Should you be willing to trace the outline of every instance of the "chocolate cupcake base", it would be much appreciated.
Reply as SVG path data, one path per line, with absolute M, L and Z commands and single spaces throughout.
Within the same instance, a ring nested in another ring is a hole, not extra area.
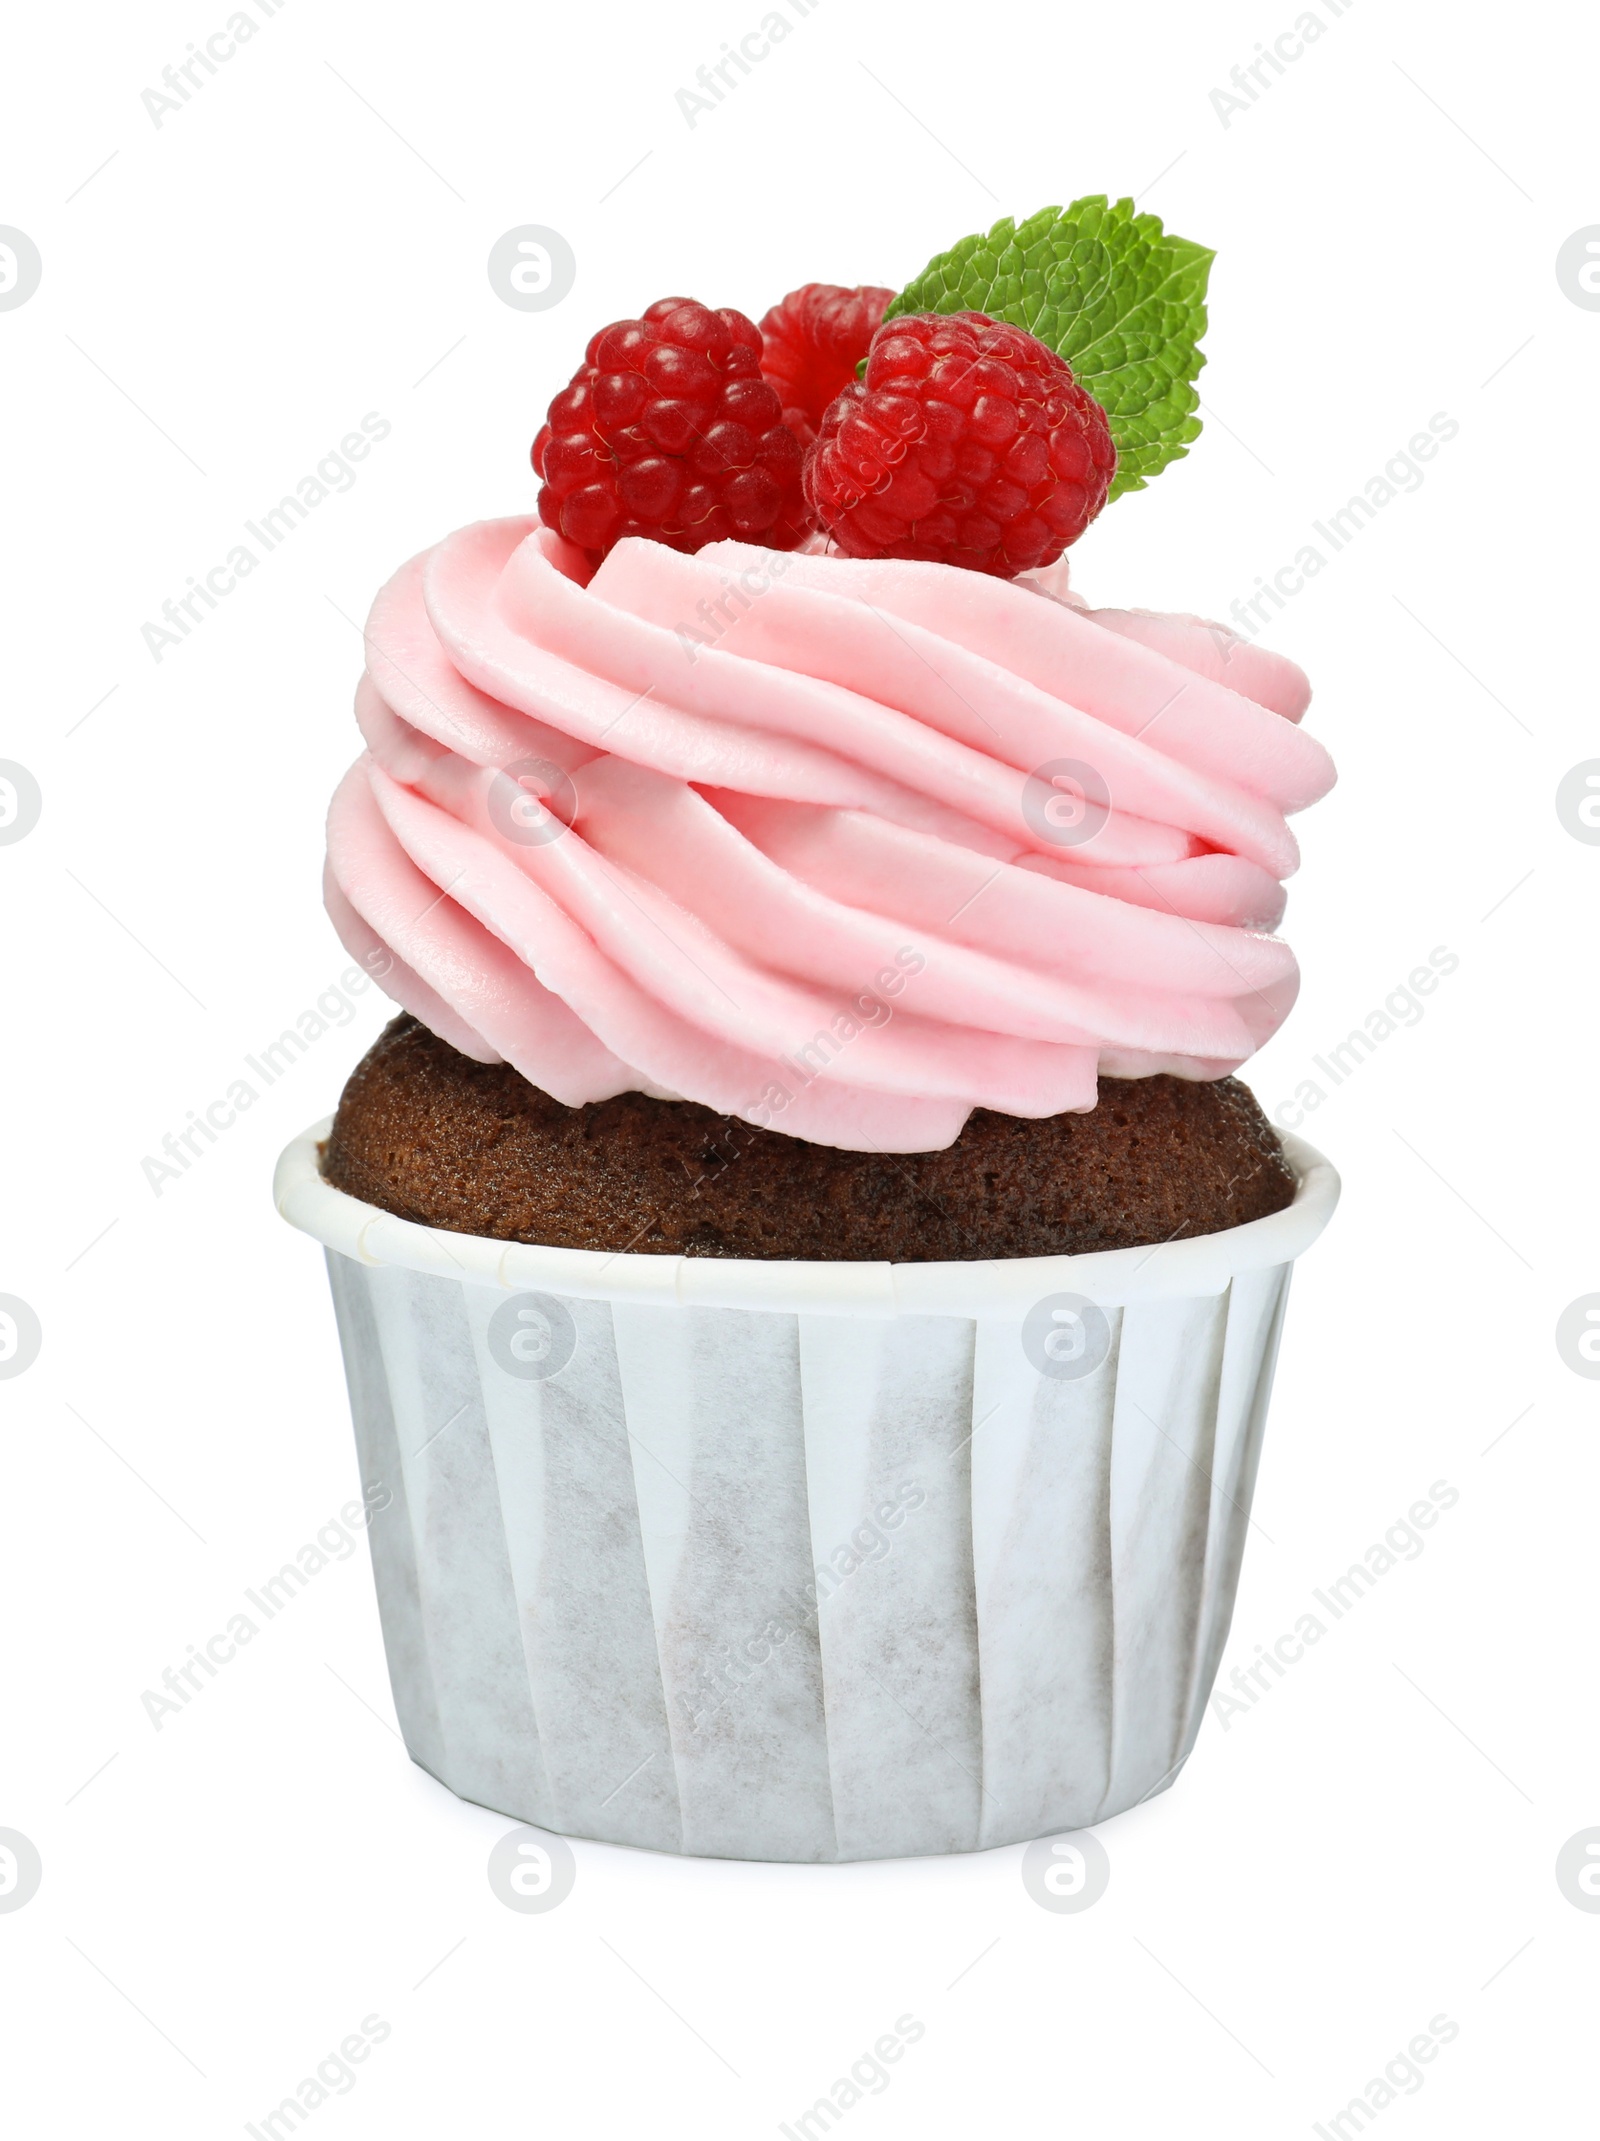
M 690 1104 L 629 1094 L 574 1109 L 560 1105 L 508 1066 L 474 1063 L 405 1014 L 394 1020 L 348 1080 L 323 1157 L 324 1176 L 336 1188 L 399 1217 L 460 1233 L 568 1249 L 735 1258 L 918 1262 L 1073 1254 L 1136 1247 L 1222 1231 L 1280 1211 L 1293 1201 L 1296 1180 L 1254 1096 L 1238 1080 L 1102 1079 L 1095 1110 L 1032 1121 L 976 1110 L 953 1145 L 938 1153 L 882 1154 L 819 1146 Z

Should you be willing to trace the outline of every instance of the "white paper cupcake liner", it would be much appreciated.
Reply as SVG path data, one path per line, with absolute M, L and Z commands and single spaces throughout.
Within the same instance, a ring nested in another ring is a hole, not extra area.
M 374 1570 L 396 1708 L 412 1758 L 463 1797 L 553 1831 L 697 1855 L 813 1862 L 975 1850 L 1085 1827 L 1169 1785 L 1191 1750 L 1229 1627 L 1290 1271 L 1338 1200 L 1334 1169 L 1297 1138 L 1283 1140 L 1299 1184 L 1293 1205 L 1266 1220 L 1149 1250 L 952 1264 L 818 1264 L 590 1253 L 520 1246 L 408 1224 L 329 1187 L 318 1171 L 324 1123 L 290 1145 L 276 1174 L 279 1212 L 326 1245 L 364 1482 L 389 1490 L 370 1527 Z

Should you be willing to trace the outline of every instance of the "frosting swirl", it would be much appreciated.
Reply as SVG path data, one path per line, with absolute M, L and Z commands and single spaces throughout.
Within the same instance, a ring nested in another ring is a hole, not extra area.
M 594 571 L 553 531 L 522 518 L 469 526 L 402 568 L 374 603 L 355 711 L 367 748 L 338 788 L 329 815 L 326 896 L 335 926 L 356 956 L 388 952 L 387 991 L 456 1048 L 483 1062 L 505 1061 L 568 1106 L 639 1088 L 839 1147 L 914 1152 L 948 1145 L 974 1106 L 1032 1118 L 1094 1106 L 1099 1074 L 1217 1077 L 1237 1067 L 1281 1023 L 1299 984 L 1293 953 L 1273 935 L 1298 853 L 1285 816 L 1322 796 L 1335 776 L 1326 752 L 1297 726 L 1310 689 L 1295 665 L 1194 619 L 1082 608 L 1074 597 L 934 564 L 852 560 L 718 542 L 691 556 L 629 538 Z

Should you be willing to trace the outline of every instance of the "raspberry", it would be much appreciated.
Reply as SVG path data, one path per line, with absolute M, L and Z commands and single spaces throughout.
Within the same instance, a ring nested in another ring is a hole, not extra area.
M 895 292 L 872 286 L 849 288 L 827 284 L 810 284 L 790 293 L 762 318 L 762 372 L 784 403 L 784 420 L 807 447 L 813 442 L 827 406 L 852 379 Z
M 783 422 L 779 396 L 760 376 L 761 335 L 750 320 L 730 307 L 714 311 L 688 299 L 666 298 L 650 306 L 641 319 L 618 321 L 595 334 L 571 383 L 556 396 L 531 451 L 533 467 L 542 480 L 537 506 L 542 520 L 598 561 L 623 537 L 642 535 L 687 553 L 728 537 L 792 550 L 812 527 L 801 495 L 802 446 Z
M 1104 505 L 1117 459 L 1105 413 L 1055 352 L 1032 335 L 978 312 L 899 316 L 880 327 L 869 349 L 865 381 L 849 383 L 829 407 L 805 467 L 805 497 L 840 548 L 851 556 L 935 560 L 1008 577 L 1049 564 L 1085 530 Z

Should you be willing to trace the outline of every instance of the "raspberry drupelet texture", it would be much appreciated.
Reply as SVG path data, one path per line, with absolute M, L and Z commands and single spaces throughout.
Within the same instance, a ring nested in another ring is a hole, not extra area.
M 840 549 L 853 556 L 932 560 L 1008 577 L 1052 563 L 1104 507 L 1117 460 L 1106 415 L 1057 354 L 1031 334 L 977 312 L 907 314 L 884 323 L 871 342 L 864 381 L 849 383 L 828 408 L 805 467 L 805 498 Z
M 762 372 L 782 400 L 784 420 L 807 447 L 812 444 L 826 408 L 852 379 L 895 292 L 876 286 L 845 287 L 815 282 L 792 292 L 767 312 L 760 324 L 763 341 Z
M 801 494 L 802 446 L 784 423 L 778 393 L 760 376 L 762 337 L 752 321 L 732 308 L 713 310 L 691 300 L 669 297 L 650 306 L 641 319 L 618 321 L 595 334 L 571 382 L 553 401 L 530 456 L 541 481 L 539 517 L 598 562 L 623 536 L 645 536 L 687 553 L 729 537 L 787 551 L 812 528 Z

